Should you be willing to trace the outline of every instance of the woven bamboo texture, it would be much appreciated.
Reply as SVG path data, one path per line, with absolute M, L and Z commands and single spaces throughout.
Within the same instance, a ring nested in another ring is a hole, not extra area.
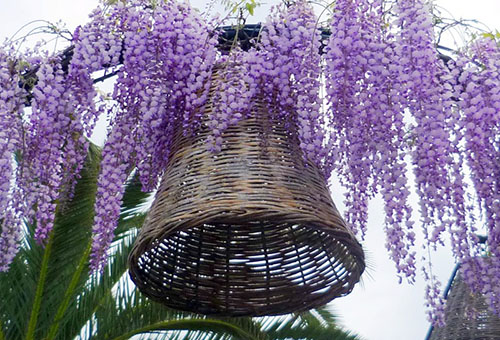
M 467 284 L 463 281 L 460 273 L 458 273 L 454 280 L 446 302 L 445 314 L 446 326 L 440 328 L 436 326 L 433 330 L 429 340 L 500 340 L 500 318 L 492 313 L 488 308 L 487 304 L 482 296 L 478 295 L 472 294 Z
M 359 280 L 365 266 L 362 248 L 345 224 L 332 201 L 326 183 L 318 169 L 312 164 L 303 161 L 297 137 L 288 133 L 282 124 L 272 120 L 266 106 L 257 102 L 250 117 L 231 127 L 224 133 L 222 150 L 215 154 L 207 151 L 206 140 L 211 131 L 202 127 L 194 135 L 184 136 L 181 131 L 176 136 L 172 154 L 154 201 L 129 257 L 130 276 L 142 293 L 154 300 L 172 308 L 210 315 L 229 316 L 250 316 L 273 315 L 302 311 L 325 304 L 335 298 L 348 294 Z M 210 98 L 205 107 L 205 115 L 214 109 Z

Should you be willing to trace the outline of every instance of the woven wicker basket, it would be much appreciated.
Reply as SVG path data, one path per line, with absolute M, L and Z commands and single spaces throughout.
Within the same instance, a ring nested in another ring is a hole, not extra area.
M 439 328 L 437 327 L 433 328 L 429 340 L 500 340 L 500 318 L 492 313 L 489 309 L 487 304 L 482 296 L 472 294 L 469 288 L 462 278 L 459 272 L 454 279 L 446 303 L 445 314 L 446 326 Z
M 229 316 L 255 316 L 280 314 L 305 310 L 322 305 L 337 297 L 348 294 L 359 280 L 365 266 L 362 248 L 345 224 L 332 201 L 324 179 L 316 167 L 303 161 L 297 137 L 290 134 L 281 123 L 269 119 L 269 113 L 262 103 L 255 103 L 252 118 L 244 120 L 224 132 L 222 152 L 214 154 L 207 150 L 206 140 L 211 131 L 203 127 L 192 136 L 184 136 L 180 131 L 176 136 L 172 154 L 153 204 L 129 257 L 130 275 L 140 291 L 152 299 L 173 308 L 210 315 Z M 206 113 L 213 109 L 210 99 L 205 108 Z

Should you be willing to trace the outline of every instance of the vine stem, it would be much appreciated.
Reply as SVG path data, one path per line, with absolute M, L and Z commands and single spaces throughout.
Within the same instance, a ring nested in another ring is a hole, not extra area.
M 69 305 L 74 292 L 77 285 L 81 277 L 82 273 L 86 266 L 91 250 L 91 244 L 90 242 L 85 251 L 80 259 L 79 263 L 74 273 L 67 289 L 65 293 L 64 298 L 59 307 L 54 318 L 54 320 L 49 330 L 46 340 L 56 339 L 55 338 L 59 329 L 60 323 L 63 318 L 66 311 Z
M 36 292 L 31 313 L 27 331 L 26 340 L 35 340 L 34 335 L 41 306 L 43 294 L 44 289 L 48 271 L 49 262 L 54 236 L 54 230 L 50 230 L 48 241 L 45 249 L 41 266 L 39 280 L 38 280 Z

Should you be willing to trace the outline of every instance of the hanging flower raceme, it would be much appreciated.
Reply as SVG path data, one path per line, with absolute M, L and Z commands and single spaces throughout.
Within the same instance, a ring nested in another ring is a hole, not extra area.
M 251 108 L 251 104 L 250 99 L 252 95 L 249 89 L 248 81 L 253 80 L 242 77 L 246 72 L 246 66 L 242 63 L 243 51 L 231 51 L 231 55 L 220 59 L 217 64 L 218 72 L 217 79 L 213 80 L 215 89 L 212 98 L 213 108 L 210 112 L 207 118 L 207 127 L 213 132 L 208 138 L 208 146 L 210 150 L 216 153 L 221 150 L 223 140 L 222 134 L 230 125 L 236 125 L 243 117 L 248 118 Z
M 0 139 L 2 142 L 0 145 L 0 233 L 0 271 L 7 271 L 9 265 L 17 253 L 19 240 L 21 234 L 19 216 L 22 211 L 22 207 L 15 206 L 15 203 L 21 201 L 16 198 L 21 192 L 12 188 L 12 182 L 14 179 L 14 155 L 17 150 L 23 149 L 23 132 L 24 128 L 22 119 L 24 104 L 25 91 L 18 86 L 20 79 L 18 73 L 18 65 L 16 65 L 16 61 L 10 58 L 8 53 L 0 47 Z M 18 173 L 22 170 L 18 168 Z
M 474 257 L 463 259 L 462 268 L 466 282 L 476 291 L 481 292 L 486 298 L 493 310 L 500 314 L 500 289 L 497 284 L 500 276 L 500 147 L 500 76 L 498 71 L 500 67 L 500 49 L 493 39 L 482 39 L 473 43 L 469 49 L 457 62 L 457 68 L 456 77 L 458 81 L 457 86 L 460 91 L 461 106 L 463 114 L 461 124 L 465 146 L 465 155 L 477 197 L 478 205 L 484 214 L 488 231 L 488 239 L 489 257 Z
M 29 121 L 26 127 L 25 144 L 21 154 L 20 173 L 16 180 L 18 193 L 13 197 L 12 204 L 18 211 L 23 205 L 29 216 L 8 212 L 12 216 L 16 215 L 17 224 L 22 222 L 18 219 L 27 218 L 29 223 L 36 222 L 35 239 L 39 242 L 44 242 L 53 227 L 58 203 L 71 197 L 75 182 L 78 177 L 87 153 L 88 143 L 86 137 L 90 136 L 96 119 L 99 113 L 94 102 L 96 94 L 90 73 L 118 63 L 121 47 L 120 37 L 113 36 L 110 32 L 115 30 L 113 26 L 117 17 L 107 17 L 98 10 L 91 15 L 92 20 L 90 24 L 78 30 L 74 37 L 75 46 L 69 69 L 64 69 L 59 57 L 49 56 L 38 58 L 35 65 L 37 82 L 33 89 L 31 101 L 32 111 L 28 116 Z
M 22 98 L 19 94 L 20 90 L 16 83 L 20 80 L 14 66 L 14 61 L 9 59 L 7 54 L 2 50 L 0 50 L 0 82 L 1 86 L 0 99 L 0 139 L 5 142 L 0 145 L 0 211 L 5 212 L 9 200 L 10 184 L 12 177 L 12 158 L 15 151 L 20 148 L 22 128 L 21 121 L 23 103 Z
M 109 14 L 99 7 L 90 14 L 90 22 L 82 27 L 78 27 L 73 36 L 73 44 L 74 48 L 67 76 L 67 87 L 68 97 L 66 101 L 66 109 L 70 121 L 67 127 L 67 135 L 65 139 L 65 151 L 63 155 L 65 168 L 67 189 L 70 197 L 76 180 L 84 163 L 88 147 L 88 139 L 92 134 L 97 119 L 103 112 L 102 100 L 98 95 L 93 83 L 92 73 L 115 67 L 120 60 L 122 45 L 122 26 L 126 24 L 126 18 L 127 8 L 119 2 Z
M 415 277 L 415 252 L 413 248 L 415 240 L 415 235 L 411 218 L 412 210 L 409 204 L 409 192 L 405 159 L 407 145 L 405 133 L 403 95 L 404 90 L 400 79 L 401 69 L 398 65 L 394 36 L 386 29 L 387 25 L 383 20 L 383 1 L 374 1 L 364 8 L 364 33 L 363 38 L 366 48 L 362 55 L 366 60 L 365 78 L 359 96 L 362 103 L 359 119 L 358 127 L 353 126 L 353 130 L 363 126 L 364 132 L 359 137 L 364 138 L 363 143 L 367 152 L 363 157 L 371 161 L 370 167 L 373 186 L 370 190 L 373 194 L 378 192 L 382 195 L 385 205 L 385 215 L 386 246 L 390 253 L 390 257 L 396 264 L 396 268 L 401 277 L 405 276 L 412 282 Z M 357 173 L 359 154 L 356 148 L 349 155 L 350 172 Z
M 402 98 L 399 68 L 394 51 L 394 38 L 384 28 L 386 24 L 382 21 L 383 1 L 338 1 L 331 22 L 331 34 L 325 53 L 327 99 L 330 107 L 328 119 L 334 128 L 330 132 L 330 144 L 333 146 L 325 160 L 327 169 L 336 169 L 341 175 L 341 179 L 348 189 L 346 199 L 347 210 L 346 217 L 356 231 L 366 231 L 368 199 L 380 191 L 385 202 L 387 245 L 392 259 L 396 262 L 398 272 L 412 280 L 415 274 L 414 253 L 411 249 L 414 242 L 414 234 L 412 230 L 411 209 L 408 204 L 409 192 L 404 162 L 405 148 Z
M 459 82 L 463 89 L 461 96 L 464 118 L 463 123 L 467 162 L 473 174 L 472 179 L 480 206 L 484 209 L 487 218 L 488 232 L 488 241 L 493 253 L 500 256 L 500 250 L 496 249 L 500 242 L 500 231 L 498 227 L 500 223 L 500 163 L 498 162 L 500 154 L 499 144 L 500 126 L 500 76 L 498 72 L 500 65 L 500 49 L 492 39 L 484 39 L 473 44 L 470 49 L 471 58 L 469 62 L 465 57 L 459 60 L 459 65 L 465 69 L 459 76 Z
M 132 135 L 132 128 L 134 125 L 131 117 L 126 117 L 130 119 L 126 124 L 123 120 L 120 125 L 116 125 L 111 132 L 102 153 L 102 157 L 101 168 L 98 180 L 98 186 L 95 206 L 96 212 L 93 229 L 92 253 L 91 254 L 90 265 L 93 270 L 102 270 L 106 264 L 107 256 L 107 251 L 111 244 L 114 237 L 114 231 L 116 227 L 120 213 L 120 208 L 124 191 L 124 185 L 131 170 L 131 156 L 134 150 L 134 141 Z
M 337 170 L 341 175 L 341 180 L 353 194 L 346 201 L 348 208 L 346 219 L 354 230 L 364 232 L 367 220 L 367 208 L 369 196 L 370 162 L 367 157 L 366 126 L 362 120 L 362 103 L 361 92 L 366 80 L 365 78 L 368 65 L 368 57 L 371 58 L 371 53 L 367 48 L 367 44 L 365 31 L 370 22 L 364 22 L 363 12 L 367 5 L 363 0 L 342 0 L 336 2 L 330 28 L 331 34 L 325 52 L 325 61 L 326 65 L 325 74 L 327 99 L 329 104 L 328 119 L 333 127 L 329 137 L 329 144 L 331 148 L 325 163 L 328 170 Z
M 209 36 L 210 30 L 196 13 L 186 5 L 173 2 L 163 3 L 153 9 L 146 8 L 139 2 L 132 4 L 126 12 L 121 12 L 123 43 L 123 66 L 119 71 L 113 98 L 117 103 L 117 112 L 112 121 L 113 128 L 103 150 L 103 159 L 98 184 L 98 193 L 95 205 L 96 213 L 91 268 L 102 270 L 106 262 L 106 253 L 111 243 L 118 220 L 123 192 L 123 186 L 131 171 L 136 165 L 144 190 L 149 191 L 155 188 L 168 160 L 172 141 L 176 128 L 184 128 L 187 134 L 198 126 L 200 117 L 196 113 L 207 97 L 212 66 L 215 59 L 215 39 Z
M 423 0 L 406 0 L 398 2 L 398 25 L 400 30 L 397 40 L 396 52 L 402 84 L 402 94 L 405 98 L 405 104 L 416 123 L 411 132 L 413 141 L 412 155 L 417 187 L 417 193 L 420 197 L 420 212 L 425 237 L 429 247 L 433 244 L 442 244 L 441 236 L 442 232 L 458 225 L 466 228 L 466 214 L 464 210 L 463 197 L 455 194 L 464 192 L 461 167 L 457 162 L 459 139 L 453 137 L 454 130 L 458 126 L 457 116 L 454 112 L 451 87 L 444 85 L 448 71 L 438 57 L 435 45 L 430 10 Z M 431 308 L 430 317 L 433 322 L 442 323 L 442 313 L 433 314 L 433 310 L 438 310 L 441 302 L 437 294 L 428 294 Z M 430 282 L 435 281 L 429 268 L 424 272 Z M 438 289 L 434 286 L 431 290 Z
M 311 6 L 304 1 L 299 1 L 289 8 L 281 7 L 275 7 L 272 14 L 268 18 L 260 40 L 258 44 L 258 50 L 253 50 L 245 57 L 244 62 L 248 68 L 250 89 L 261 92 L 269 106 L 273 107 L 278 119 L 283 120 L 293 133 L 297 132 L 305 157 L 320 165 L 321 157 L 324 153 L 323 142 L 323 127 L 321 126 L 319 93 L 321 69 L 320 62 L 320 32 L 317 26 L 316 17 Z
M 431 242 L 439 242 L 441 232 L 450 225 L 454 206 L 451 192 L 454 186 L 451 170 L 455 164 L 453 157 L 457 150 L 453 143 L 451 134 L 457 123 L 454 117 L 450 89 L 445 87 L 441 78 L 446 71 L 444 66 L 438 57 L 434 44 L 434 37 L 429 9 L 423 1 L 409 0 L 398 2 L 399 19 L 398 25 L 402 28 L 398 37 L 396 51 L 401 69 L 400 78 L 406 91 L 402 93 L 406 98 L 406 105 L 414 118 L 416 124 L 412 133 L 414 140 L 415 147 L 412 155 L 414 160 L 417 189 L 421 198 L 420 211 L 424 225 L 434 228 L 428 237 Z
M 53 227 L 57 203 L 70 197 L 87 153 L 87 141 L 85 137 L 90 135 L 98 113 L 95 108 L 94 99 L 96 93 L 92 83 L 91 73 L 117 62 L 121 47 L 111 46 L 114 40 L 121 44 L 119 38 L 111 39 L 110 33 L 102 37 L 103 32 L 110 32 L 113 20 L 109 18 L 106 26 L 98 22 L 106 17 L 98 11 L 92 15 L 93 21 L 87 26 L 78 30 L 74 38 L 75 47 L 69 69 L 63 69 L 60 58 L 51 56 L 39 58 L 33 66 L 37 69 L 37 82 L 33 89 L 31 101 L 32 111 L 27 117 L 29 121 L 23 136 L 25 145 L 16 147 L 21 153 L 15 193 L 11 199 L 11 208 L 7 210 L 7 215 L 12 217 L 10 224 L 19 226 L 25 218 L 29 223 L 36 222 L 35 239 L 39 242 L 44 242 Z M 12 148 L 16 139 L 12 136 L 6 147 Z M 17 126 L 18 133 L 24 129 Z M 11 118 L 12 125 L 17 121 Z M 6 166 L 12 166 L 12 160 Z M 6 171 L 7 175 L 13 171 Z M 113 58 L 108 56 L 114 54 Z
M 27 139 L 27 149 L 23 156 L 23 162 L 29 165 L 30 177 L 25 177 L 22 185 L 25 191 L 35 196 L 35 203 L 37 207 L 35 218 L 36 226 L 35 239 L 40 242 L 46 239 L 53 226 L 56 210 L 57 202 L 60 196 L 63 171 L 62 161 L 64 153 L 63 147 L 65 140 L 65 133 L 70 121 L 65 103 L 68 97 L 64 73 L 61 69 L 60 59 L 56 58 L 49 58 L 40 65 L 36 75 L 38 80 L 33 90 L 32 110 Z

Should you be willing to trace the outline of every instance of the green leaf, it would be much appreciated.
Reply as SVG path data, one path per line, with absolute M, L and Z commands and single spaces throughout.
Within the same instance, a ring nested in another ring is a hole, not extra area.
M 481 36 L 484 38 L 489 38 L 495 40 L 495 35 L 491 33 L 487 32 L 489 33 L 481 33 Z
M 253 17 L 254 13 L 255 4 L 250 3 L 246 3 L 246 8 L 250 14 L 251 15 L 252 15 Z
M 27 307 L 39 303 L 39 312 L 33 317 L 30 330 L 34 339 L 43 339 L 49 333 L 50 340 L 89 339 L 124 339 L 135 334 L 148 333 L 148 339 L 191 340 L 235 340 L 312 339 L 316 340 L 355 339 L 335 326 L 333 317 L 326 311 L 265 318 L 226 318 L 214 319 L 190 313 L 173 310 L 148 299 L 133 287 L 127 275 L 127 259 L 138 231 L 144 220 L 146 214 L 139 209 L 148 199 L 151 194 L 142 192 L 138 176 L 134 175 L 126 184 L 120 218 L 112 247 L 112 255 L 104 272 L 98 275 L 89 273 L 87 260 L 94 215 L 94 207 L 101 150 L 92 145 L 81 177 L 76 185 L 74 197 L 71 201 L 63 201 L 59 206 L 49 250 L 37 244 L 32 237 L 35 226 L 27 226 L 26 236 L 18 255 L 12 264 L 9 272 L 0 274 L 0 340 L 21 340 L 28 327 L 31 309 Z M 38 285 L 42 266 L 47 277 L 43 281 L 45 287 Z M 335 338 L 337 332 L 345 337 Z
M 47 279 L 48 266 L 54 237 L 54 229 L 49 234 L 47 244 L 45 248 L 41 267 L 34 300 L 31 311 L 28 325 L 28 329 L 26 335 L 26 340 L 34 340 L 35 332 L 37 325 L 38 318 L 42 302 L 43 293 Z

